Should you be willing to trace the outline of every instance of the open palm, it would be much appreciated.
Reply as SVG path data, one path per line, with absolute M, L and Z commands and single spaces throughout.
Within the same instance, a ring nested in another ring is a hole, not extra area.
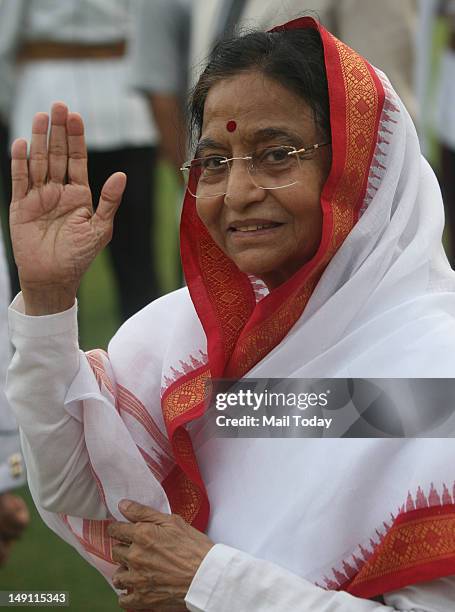
M 29 159 L 27 155 L 27 142 L 22 139 L 16 140 L 12 147 L 12 199 L 10 211 L 10 227 L 14 254 L 23 291 L 49 291 L 62 290 L 75 295 L 82 276 L 98 253 L 109 241 L 112 235 L 113 220 L 126 184 L 126 176 L 122 173 L 114 173 L 104 184 L 97 210 L 93 212 L 91 192 L 88 182 L 87 159 L 83 122 L 77 113 L 69 113 L 64 103 L 55 103 L 51 111 L 51 126 L 48 140 L 49 117 L 44 112 L 34 116 Z

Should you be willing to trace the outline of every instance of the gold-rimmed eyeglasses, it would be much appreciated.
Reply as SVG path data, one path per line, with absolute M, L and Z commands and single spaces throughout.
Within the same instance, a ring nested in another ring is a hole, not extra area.
M 288 145 L 270 146 L 245 156 L 228 158 L 221 155 L 209 155 L 193 159 L 183 165 L 181 169 L 183 173 L 188 191 L 196 198 L 210 198 L 226 194 L 232 164 L 236 160 L 243 160 L 247 162 L 247 169 L 253 183 L 256 187 L 267 190 L 279 189 L 291 186 L 300 181 L 302 162 L 312 158 L 311 153 L 323 146 L 330 145 L 329 141 L 298 149 Z

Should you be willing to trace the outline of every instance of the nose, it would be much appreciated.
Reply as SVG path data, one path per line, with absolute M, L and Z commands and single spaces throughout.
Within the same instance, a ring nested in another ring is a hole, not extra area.
M 236 159 L 230 162 L 230 170 L 228 176 L 228 181 L 226 187 L 226 193 L 224 197 L 225 205 L 233 209 L 240 210 L 255 202 L 261 202 L 266 196 L 266 190 L 256 186 L 249 172 L 248 167 L 249 160 L 241 159 Z

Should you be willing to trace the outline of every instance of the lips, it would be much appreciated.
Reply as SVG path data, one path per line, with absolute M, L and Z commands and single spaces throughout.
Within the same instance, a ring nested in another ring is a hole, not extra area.
M 267 220 L 259 220 L 253 219 L 240 222 L 241 221 L 234 222 L 229 225 L 228 231 L 234 233 L 250 233 L 260 231 L 273 229 L 282 225 L 281 223 Z

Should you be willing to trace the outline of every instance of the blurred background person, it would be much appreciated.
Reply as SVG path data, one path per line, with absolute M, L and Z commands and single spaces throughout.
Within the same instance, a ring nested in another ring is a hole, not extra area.
M 184 283 L 179 259 L 177 255 L 179 218 L 183 199 L 183 185 L 182 174 L 180 169 L 187 158 L 187 136 L 185 111 L 188 82 L 188 59 L 191 13 L 191 0 L 136 0 L 134 35 L 131 46 L 131 67 L 129 80 L 131 87 L 145 96 L 153 119 L 157 126 L 160 137 L 160 161 L 164 162 L 171 169 L 174 187 L 173 193 L 169 195 L 168 205 L 173 209 L 167 212 L 167 223 L 161 223 L 162 229 L 166 234 L 172 233 L 175 247 L 171 249 L 173 258 L 167 257 L 168 269 L 172 270 L 175 276 L 178 272 L 180 285 Z
M 48 109 L 53 100 L 62 99 L 75 111 L 87 118 L 86 126 L 90 177 L 96 203 L 102 185 L 114 167 L 126 172 L 129 179 L 115 228 L 115 235 L 109 247 L 119 294 L 121 318 L 126 319 L 160 294 L 152 243 L 154 172 L 158 140 L 157 131 L 143 97 L 129 87 L 127 80 L 129 67 L 128 47 L 133 24 L 134 0 L 5 0 L 1 0 L 0 7 L 0 65 L 7 65 L 10 73 L 15 71 L 14 87 L 10 88 L 8 123 L 10 141 L 19 136 L 27 136 L 31 118 L 36 111 Z M 81 82 L 86 85 L 82 93 L 75 85 Z
M 212 45 L 219 38 L 236 26 L 257 27 L 267 29 L 311 11 L 328 30 L 362 55 L 372 64 L 386 73 L 412 116 L 416 117 L 416 104 L 414 90 L 414 71 L 415 37 L 417 18 L 417 4 L 415 0 L 323 0 L 212 0 L 193 0 L 193 16 L 190 49 L 191 83 L 195 83 L 204 66 Z
M 191 12 L 191 0 L 136 0 L 135 25 L 135 33 L 131 46 L 131 60 L 130 85 L 145 95 L 148 101 L 152 115 L 160 134 L 160 152 L 166 161 L 171 164 L 180 180 L 182 175 L 180 169 L 186 158 L 186 131 L 185 110 L 187 87 L 188 54 Z
M 10 286 L 14 296 L 19 290 L 19 282 L 17 274 L 17 269 L 13 261 L 11 243 L 8 229 L 8 209 L 11 196 L 11 182 L 8 125 L 13 101 L 14 81 L 15 74 L 13 56 L 15 35 L 21 19 L 22 10 L 20 3 L 12 3 L 8 10 L 5 10 L 5 0 L 0 0 L 0 121 L 0 210 L 4 228 L 4 239 L 8 261 L 8 268 L 10 276 Z
M 5 564 L 13 544 L 19 537 L 29 522 L 29 515 L 27 507 L 22 498 L 9 492 L 25 483 L 25 471 L 19 441 L 19 436 L 16 422 L 7 402 L 4 390 L 7 367 L 11 358 L 10 344 L 8 335 L 7 310 L 10 296 L 8 275 L 1 229 L 0 226 L 0 567 Z

